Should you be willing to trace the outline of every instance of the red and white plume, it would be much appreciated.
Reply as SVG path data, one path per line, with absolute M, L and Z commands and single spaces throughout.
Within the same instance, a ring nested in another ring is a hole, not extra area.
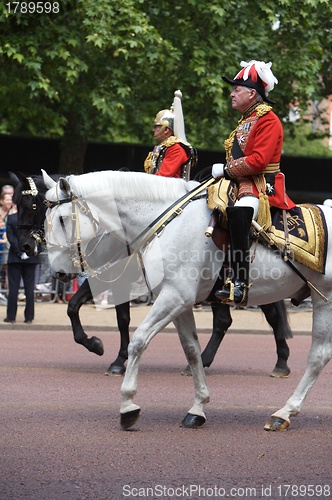
M 265 88 L 266 95 L 273 90 L 274 86 L 278 81 L 271 71 L 272 62 L 266 63 L 262 61 L 251 60 L 250 62 L 241 61 L 241 67 L 245 69 L 243 69 L 236 75 L 235 79 L 239 78 L 243 78 L 243 80 L 247 80 L 250 74 L 252 81 L 257 81 L 257 74 L 262 81 Z

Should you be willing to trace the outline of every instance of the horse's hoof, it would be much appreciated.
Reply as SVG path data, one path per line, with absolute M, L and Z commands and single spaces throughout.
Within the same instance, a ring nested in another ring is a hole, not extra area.
M 197 428 L 202 426 L 205 422 L 206 421 L 205 417 L 204 417 L 200 415 L 196 415 L 188 413 L 181 423 L 181 427 L 188 428 Z
M 264 430 L 269 431 L 286 431 L 290 425 L 290 422 L 282 418 L 274 416 L 271 416 L 269 420 L 267 422 L 264 427 Z
M 120 422 L 122 430 L 126 430 L 133 426 L 138 420 L 140 416 L 140 409 L 136 409 L 125 413 L 121 413 Z
M 102 341 L 98 338 L 94 336 L 92 337 L 91 337 L 88 348 L 89 351 L 101 356 L 104 354 L 104 349 Z
M 125 372 L 126 369 L 125 366 L 121 365 L 115 365 L 111 364 L 105 373 L 105 375 L 109 375 L 122 376 Z
M 270 376 L 274 378 L 288 378 L 290 373 L 290 370 L 287 365 L 285 368 L 281 368 L 276 366 L 275 367 L 271 373 Z
M 187 366 L 181 373 L 181 375 L 187 376 L 191 376 L 192 375 L 191 370 L 189 365 L 187 365 Z

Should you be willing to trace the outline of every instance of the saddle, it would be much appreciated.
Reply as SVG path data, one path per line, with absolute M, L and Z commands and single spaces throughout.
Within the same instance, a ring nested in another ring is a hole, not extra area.
M 301 204 L 287 211 L 271 207 L 272 224 L 266 232 L 283 254 L 303 265 L 321 274 L 325 274 L 327 246 L 327 229 L 324 214 L 317 205 L 309 204 Z M 208 206 L 212 211 L 212 215 L 209 227 L 206 232 L 206 236 L 211 236 L 219 249 L 224 250 L 225 238 L 220 239 L 220 233 L 227 228 L 227 219 L 226 208 L 234 205 L 237 198 L 237 188 L 236 184 L 223 178 L 218 182 L 208 187 L 208 196 L 207 200 Z M 267 245 L 266 240 L 258 240 Z

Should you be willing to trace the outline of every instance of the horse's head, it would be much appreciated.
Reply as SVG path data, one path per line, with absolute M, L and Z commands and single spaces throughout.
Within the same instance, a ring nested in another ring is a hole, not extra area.
M 105 230 L 99 219 L 99 213 L 96 207 L 95 198 L 104 206 L 106 201 L 98 190 L 96 195 L 93 188 L 90 196 L 77 195 L 75 182 L 71 177 L 59 179 L 57 183 L 50 179 L 44 171 L 43 176 L 45 184 L 49 189 L 46 194 L 45 202 L 48 207 L 46 214 L 46 237 L 49 260 L 53 271 L 59 279 L 63 280 L 64 274 L 87 272 L 91 275 L 102 274 L 114 264 L 129 257 L 127 243 L 116 222 L 113 229 Z M 111 209 L 107 211 L 107 218 L 111 220 L 116 218 Z M 108 197 L 107 192 L 103 195 Z
M 50 263 L 53 271 L 59 279 L 63 280 L 66 275 L 71 275 L 81 273 L 85 268 L 83 255 L 90 240 L 96 237 L 98 223 L 91 213 L 90 209 L 84 199 L 75 195 L 72 191 L 70 184 L 67 178 L 62 177 L 56 182 L 43 171 L 43 177 L 45 185 L 48 189 L 45 202 L 47 206 L 45 227 L 47 247 Z M 83 242 L 82 235 L 84 236 Z
M 15 187 L 13 198 L 13 202 L 17 205 L 18 215 L 18 240 L 21 251 L 27 253 L 29 256 L 36 255 L 43 250 L 44 236 L 43 228 L 46 208 L 43 202 L 46 190 L 46 187 L 41 176 L 34 176 L 28 177 L 18 171 L 17 175 L 10 173 L 11 180 Z

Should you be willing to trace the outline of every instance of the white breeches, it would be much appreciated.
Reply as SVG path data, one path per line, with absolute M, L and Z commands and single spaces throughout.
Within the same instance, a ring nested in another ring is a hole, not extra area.
M 254 211 L 253 215 L 253 219 L 256 220 L 258 214 L 259 206 L 259 199 L 254 196 L 249 195 L 247 196 L 243 196 L 238 200 L 235 202 L 235 206 L 238 207 L 252 207 Z

